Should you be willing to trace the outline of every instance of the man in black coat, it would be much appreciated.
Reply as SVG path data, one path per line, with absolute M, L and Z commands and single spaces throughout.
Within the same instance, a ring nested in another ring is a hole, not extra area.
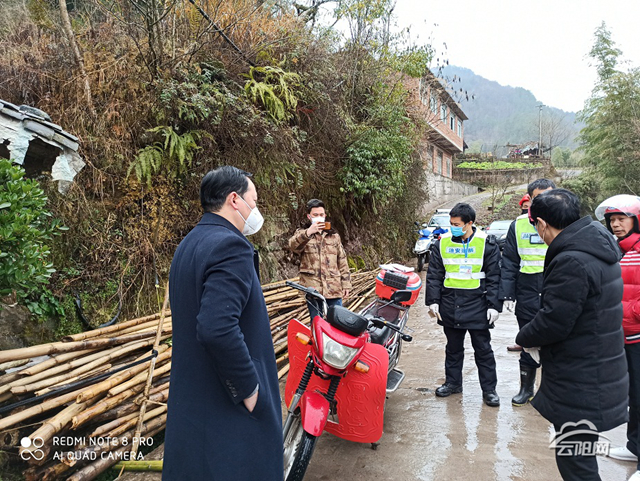
M 600 223 L 595 222 L 589 217 L 580 218 L 580 205 L 576 195 L 564 189 L 556 189 L 541 194 L 533 200 L 530 210 L 538 234 L 549 247 L 546 256 L 540 310 L 531 322 L 522 328 L 516 338 L 518 344 L 535 352 L 538 347 L 542 371 L 541 385 L 531 404 L 554 425 L 557 435 L 555 442 L 557 466 L 564 480 L 588 481 L 599 480 L 597 460 L 592 450 L 598 440 L 598 432 L 612 429 L 627 421 L 628 378 L 622 327 L 622 301 L 623 286 L 619 264 L 620 252 L 614 239 Z
M 436 396 L 443 397 L 462 392 L 462 370 L 464 359 L 464 338 L 468 331 L 471 339 L 484 401 L 488 406 L 499 406 L 500 401 L 495 389 L 497 382 L 495 357 L 490 342 L 491 338 L 489 329 L 497 319 L 502 308 L 502 303 L 498 298 L 500 251 L 494 236 L 487 236 L 473 226 L 475 211 L 469 204 L 459 203 L 450 211 L 451 233 L 443 235 L 435 246 L 430 260 L 426 277 L 426 304 L 442 326 L 447 338 L 445 368 L 445 383 L 436 390 Z
M 263 220 L 256 205 L 257 193 L 249 174 L 234 167 L 226 166 L 210 172 L 203 178 L 200 193 L 204 214 L 200 222 L 180 243 L 172 261 L 169 283 L 173 328 L 173 350 L 163 472 L 164 481 L 283 481 L 283 466 L 282 414 L 276 363 L 266 306 L 259 279 L 257 257 L 252 244 L 244 237 L 260 230 Z
M 499 295 L 504 302 L 504 308 L 513 312 L 515 304 L 515 314 L 520 329 L 534 318 L 539 310 L 543 279 L 543 264 L 547 246 L 539 238 L 528 220 L 529 209 L 523 209 L 521 214 L 509 227 L 502 255 L 502 262 Z M 536 373 L 539 363 L 533 359 L 529 353 L 520 349 L 520 390 L 512 399 L 512 405 L 517 406 L 525 405 L 533 398 Z M 530 199 L 534 199 L 541 193 L 556 187 L 553 181 L 546 179 L 537 179 L 529 184 L 527 190 Z

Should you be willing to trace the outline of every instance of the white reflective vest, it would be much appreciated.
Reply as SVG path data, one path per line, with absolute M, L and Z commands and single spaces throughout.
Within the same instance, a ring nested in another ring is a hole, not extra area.
M 529 221 L 528 214 L 523 214 L 516 219 L 515 232 L 517 244 L 517 248 L 520 259 L 520 272 L 526 274 L 533 274 L 542 273 L 544 269 L 544 261 L 548 246 L 544 243 L 532 244 L 530 240 L 532 234 L 538 234 Z
M 444 234 L 440 240 L 440 251 L 442 258 L 445 271 L 444 287 L 456 289 L 476 289 L 480 287 L 480 280 L 487 276 L 482 270 L 486 239 L 486 234 L 477 229 L 469 243 L 462 244 L 453 242 L 451 233 Z

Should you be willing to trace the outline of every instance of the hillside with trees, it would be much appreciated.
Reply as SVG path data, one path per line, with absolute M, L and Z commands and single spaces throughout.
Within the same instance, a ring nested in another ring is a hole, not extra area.
M 460 102 L 462 108 L 469 118 L 465 123 L 465 141 L 472 152 L 490 152 L 504 156 L 506 144 L 520 144 L 530 141 L 537 141 L 539 137 L 539 105 L 541 104 L 530 91 L 520 87 L 505 86 L 480 76 L 468 69 L 455 66 L 447 66 L 434 72 L 448 84 L 450 93 Z M 542 110 L 541 117 L 543 142 L 543 146 L 575 148 L 580 125 L 576 123 L 576 113 L 566 112 L 546 105 Z
M 0 296 L 13 295 L 38 318 L 56 319 L 57 335 L 82 329 L 74 314 L 74 296 L 82 300 L 87 320 L 94 326 L 110 319 L 121 305 L 123 318 L 159 310 L 159 287 L 165 284 L 174 249 L 201 216 L 198 192 L 201 176 L 215 167 L 229 163 L 253 173 L 266 223 L 253 240 L 261 256 L 263 282 L 296 272 L 295 260 L 285 248 L 287 238 L 304 218 L 304 205 L 309 198 L 321 198 L 327 203 L 329 217 L 344 239 L 353 268 L 409 255 L 413 218 L 425 196 L 421 162 L 415 150 L 425 126 L 407 110 L 407 92 L 401 79 L 421 76 L 430 62 L 431 47 L 410 45 L 402 35 L 388 34 L 393 4 L 390 0 L 342 0 L 332 14 L 350 27 L 345 35 L 315 22 L 321 2 L 196 0 L 189 2 L 154 0 L 27 0 L 5 0 L 1 17 L 0 98 L 17 105 L 26 104 L 47 112 L 54 122 L 79 138 L 80 152 L 87 164 L 65 196 L 58 193 L 47 171 L 35 177 L 47 197 L 46 203 L 30 206 L 34 219 L 57 219 L 65 231 L 50 235 L 45 221 L 41 236 L 30 244 L 34 254 L 22 268 L 39 275 L 17 277 L 16 269 L 0 270 Z M 12 217 L 22 215 L 0 198 L 0 254 L 6 260 L 20 257 L 22 243 L 15 242 Z M 2 162 L 0 177 L 11 179 L 16 190 L 37 189 L 15 166 Z M 13 195 L 0 189 L 0 197 Z

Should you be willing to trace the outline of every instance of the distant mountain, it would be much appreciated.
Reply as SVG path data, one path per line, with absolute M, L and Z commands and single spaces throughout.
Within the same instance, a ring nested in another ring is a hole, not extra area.
M 440 71 L 434 71 L 435 75 L 442 78 L 453 98 L 460 103 L 461 108 L 469 118 L 465 123 L 464 135 L 465 141 L 472 150 L 492 151 L 496 154 L 504 154 L 508 150 L 503 147 L 507 144 L 520 144 L 530 141 L 537 141 L 539 137 L 539 110 L 537 106 L 541 104 L 530 91 L 520 87 L 503 86 L 497 82 L 482 77 L 465 68 L 454 66 L 448 66 Z M 581 126 L 576 124 L 576 113 L 546 106 L 542 110 L 543 146 L 559 146 L 575 148 L 577 144 L 575 140 Z

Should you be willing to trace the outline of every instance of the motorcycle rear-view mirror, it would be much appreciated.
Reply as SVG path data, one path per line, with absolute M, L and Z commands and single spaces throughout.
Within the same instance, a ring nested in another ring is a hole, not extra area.
M 394 303 L 406 302 L 410 300 L 412 295 L 411 291 L 407 290 L 400 290 L 396 291 L 392 294 L 391 299 Z
M 425 228 L 428 227 L 428 223 L 423 223 L 422 222 L 421 227 Z

